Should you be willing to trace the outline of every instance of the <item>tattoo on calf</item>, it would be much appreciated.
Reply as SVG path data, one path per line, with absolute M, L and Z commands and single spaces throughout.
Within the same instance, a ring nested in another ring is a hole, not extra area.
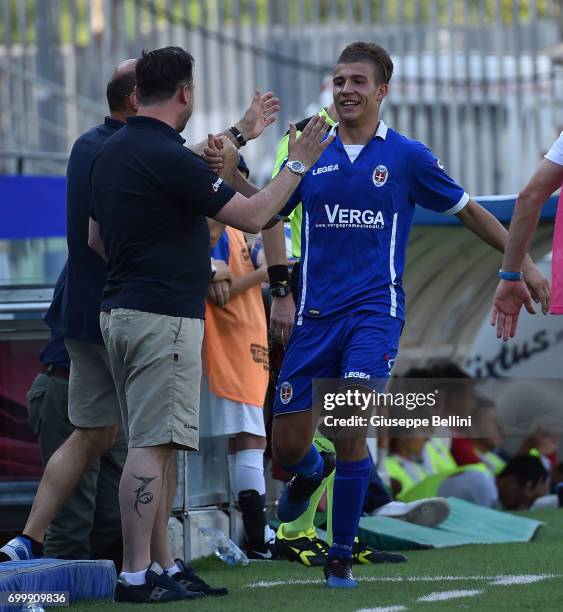
M 136 494 L 136 498 L 133 506 L 136 513 L 142 518 L 142 516 L 138 508 L 139 504 L 148 504 L 152 501 L 154 496 L 152 492 L 145 490 L 151 482 L 158 477 L 151 477 L 137 476 L 131 473 L 131 475 L 142 483 L 134 492 Z

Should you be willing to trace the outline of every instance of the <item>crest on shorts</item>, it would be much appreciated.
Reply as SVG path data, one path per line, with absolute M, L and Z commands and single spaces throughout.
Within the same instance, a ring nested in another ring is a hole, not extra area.
M 378 165 L 375 169 L 373 173 L 372 178 L 373 182 L 376 187 L 382 187 L 386 182 L 388 178 L 389 173 L 387 168 L 383 165 Z
M 293 393 L 293 389 L 291 383 L 285 381 L 280 387 L 280 400 L 284 405 L 289 403 L 292 397 Z

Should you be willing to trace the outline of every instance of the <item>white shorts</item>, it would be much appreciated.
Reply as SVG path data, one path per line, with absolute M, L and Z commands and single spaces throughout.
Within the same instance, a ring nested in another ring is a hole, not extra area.
M 263 408 L 252 405 L 238 402 L 217 396 L 210 390 L 207 377 L 202 375 L 200 403 L 200 430 L 201 436 L 232 436 L 243 432 L 266 437 L 263 412 Z

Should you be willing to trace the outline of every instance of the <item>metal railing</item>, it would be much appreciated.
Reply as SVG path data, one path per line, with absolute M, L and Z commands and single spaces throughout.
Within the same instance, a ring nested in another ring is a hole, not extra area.
M 283 100 L 279 123 L 244 152 L 256 179 L 264 181 L 271 169 L 276 142 L 290 120 L 297 120 L 320 105 L 319 96 L 324 77 L 329 74 L 340 50 L 349 42 L 363 39 L 377 42 L 389 49 L 396 65 L 391 90 L 382 110 L 385 122 L 411 137 L 424 141 L 440 156 L 448 171 L 472 193 L 504 193 L 517 191 L 557 134 L 562 123 L 562 73 L 547 51 L 561 40 L 561 2 L 547 0 L 247 0 L 0 0 L 0 148 L 15 151 L 40 151 L 67 152 L 76 136 L 100 120 L 105 112 L 105 86 L 113 67 L 122 59 L 139 55 L 142 49 L 174 44 L 188 48 L 196 59 L 196 108 L 186 136 L 191 143 L 204 138 L 209 130 L 220 130 L 240 117 L 255 87 L 275 90 Z M 47 171 L 34 159 L 25 164 L 26 172 Z M 0 159 L 0 172 L 12 169 Z M 59 166 L 46 169 L 59 172 Z

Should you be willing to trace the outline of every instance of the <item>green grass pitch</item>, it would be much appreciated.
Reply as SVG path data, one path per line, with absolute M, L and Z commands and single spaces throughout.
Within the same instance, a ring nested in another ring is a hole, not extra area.
M 71 609 L 89 611 L 127 608 L 139 612 L 165 607 L 168 612 L 191 610 L 195 612 L 302 611 L 399 612 L 403 610 L 549 610 L 563 610 L 563 508 L 527 514 L 545 522 L 531 542 L 524 544 L 478 545 L 438 550 L 422 550 L 407 552 L 409 563 L 397 565 L 355 566 L 354 574 L 359 581 L 359 588 L 337 591 L 326 589 L 320 568 L 308 568 L 289 562 L 255 562 L 246 567 L 230 567 L 211 557 L 194 563 L 195 569 L 211 584 L 228 586 L 229 596 L 192 602 L 151 605 L 112 605 L 109 601 L 87 602 L 73 605 Z

